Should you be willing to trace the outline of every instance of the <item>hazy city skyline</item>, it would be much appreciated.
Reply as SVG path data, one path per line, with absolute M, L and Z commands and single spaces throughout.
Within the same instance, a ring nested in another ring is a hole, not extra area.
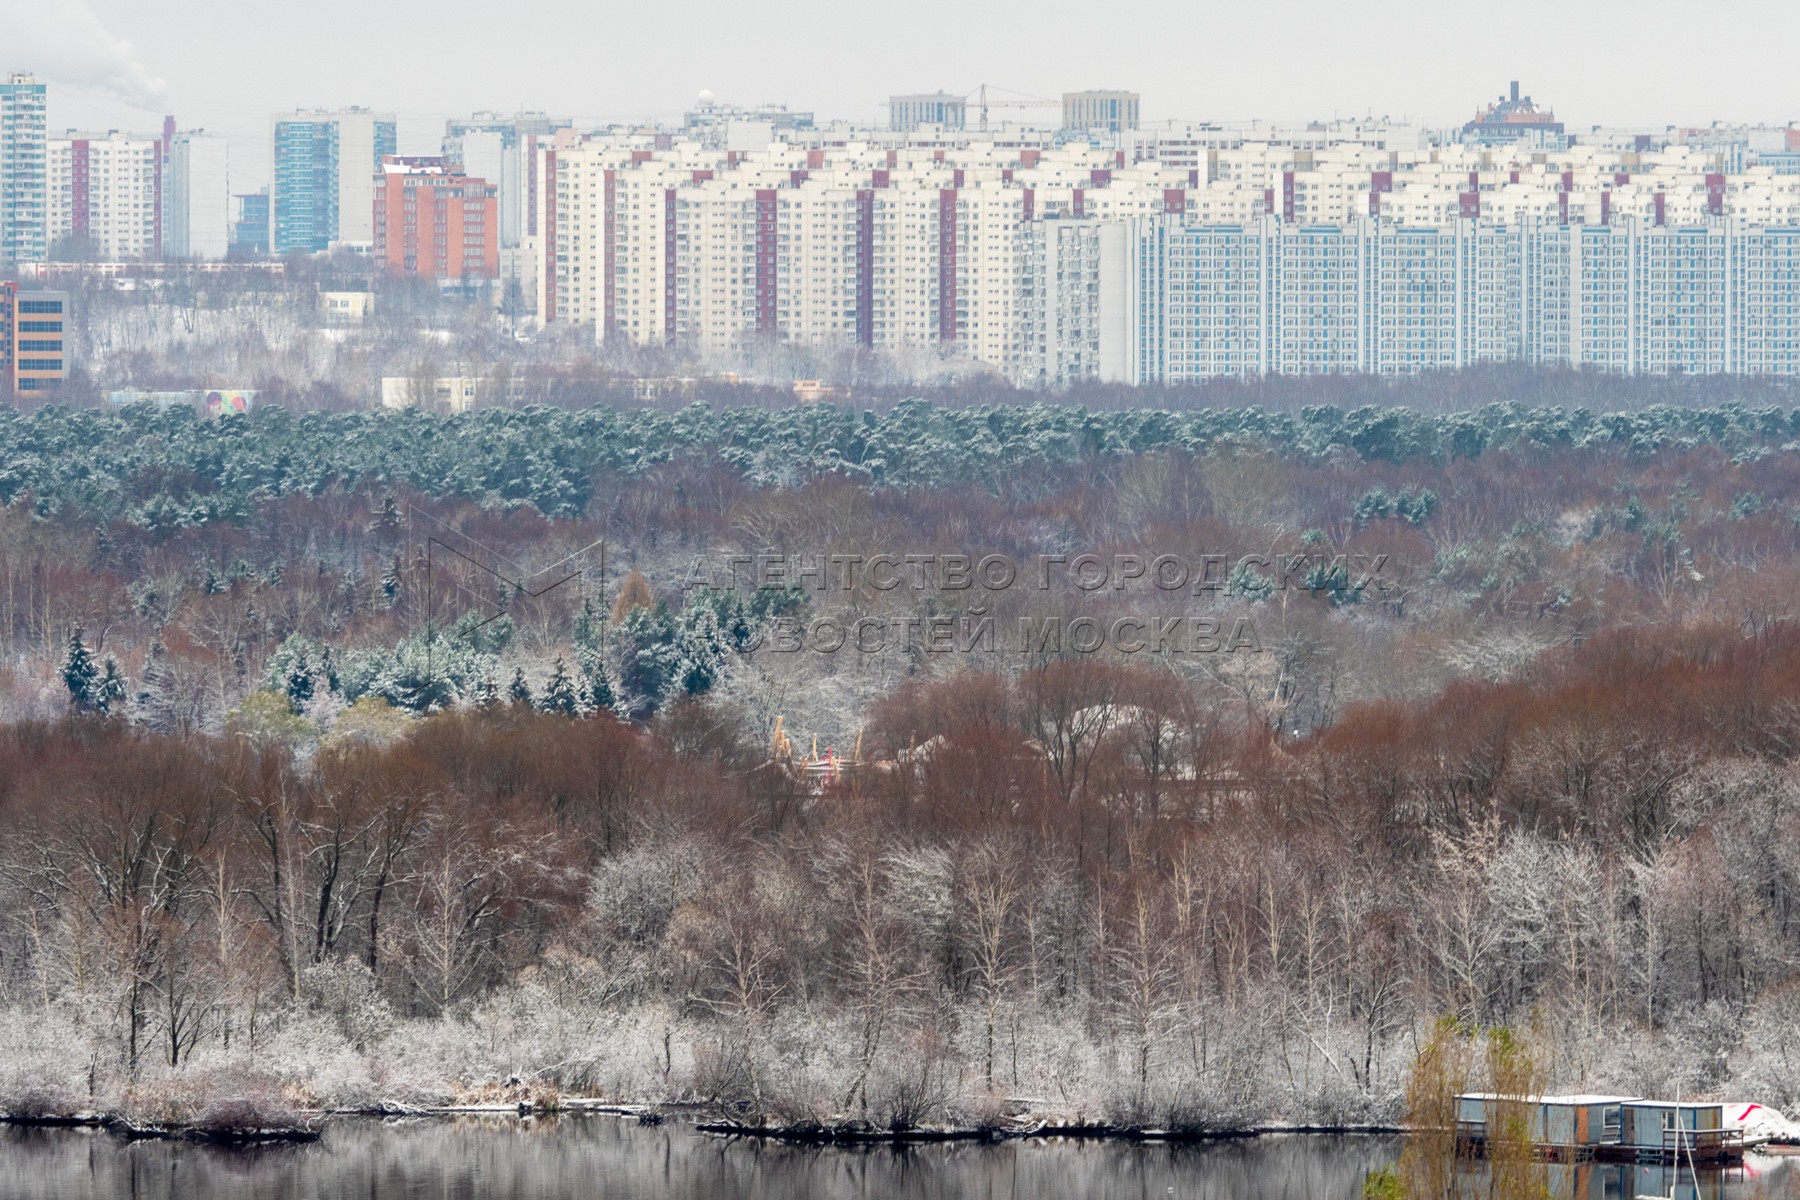
M 1615 7 L 1522 0 L 1492 37 L 1469 38 L 1440 6 L 1393 0 L 1376 20 L 1363 10 L 1300 0 L 1278 25 L 1266 9 L 1139 6 L 1103 23 L 1065 0 L 1048 0 L 1022 21 L 1016 9 L 929 0 L 874 31 L 844 21 L 841 7 L 808 0 L 752 8 L 707 0 L 612 13 L 572 14 L 547 0 L 519 0 L 498 23 L 494 7 L 469 0 L 441 0 L 426 25 L 413 9 L 336 0 L 258 11 L 250 28 L 241 7 L 218 0 L 181 0 L 149 6 L 129 0 L 1 0 L 10 69 L 32 71 L 51 86 L 50 128 L 153 128 L 163 112 L 232 138 L 244 184 L 266 179 L 268 121 L 276 111 L 359 104 L 398 113 L 402 152 L 435 151 L 445 117 L 480 109 L 545 109 L 587 121 L 676 119 L 703 87 L 734 104 L 784 103 L 829 118 L 886 124 L 881 102 L 891 93 L 994 85 L 1049 98 L 1074 88 L 1122 87 L 1142 93 L 1144 120 L 1308 119 L 1371 114 L 1436 126 L 1460 123 L 1514 78 L 1576 130 L 1596 125 L 1691 125 L 1717 120 L 1783 122 L 1800 115 L 1782 57 L 1800 17 L 1775 2 L 1741 0 L 1696 26 L 1672 0 L 1647 0 L 1622 21 Z

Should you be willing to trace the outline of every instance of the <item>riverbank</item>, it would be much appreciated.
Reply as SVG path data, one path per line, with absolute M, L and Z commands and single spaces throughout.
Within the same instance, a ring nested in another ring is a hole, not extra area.
M 1216 1141 L 1274 1135 L 1399 1135 L 1406 1129 L 1392 1124 L 1312 1125 L 1273 1123 L 1211 1128 L 1163 1128 L 1036 1114 L 1024 1108 L 1005 1120 L 961 1125 L 934 1124 L 883 1128 L 855 1119 L 777 1123 L 721 1118 L 717 1106 L 700 1103 L 639 1104 L 601 1098 L 554 1096 L 526 1100 L 433 1105 L 386 1102 L 370 1107 L 272 1112 L 239 1099 L 226 1098 L 202 1119 L 149 1121 L 115 1112 L 89 1112 L 21 1114 L 0 1112 L 0 1125 L 45 1128 L 96 1128 L 127 1140 L 178 1139 L 224 1146 L 317 1141 L 324 1121 L 482 1117 L 532 1119 L 570 1115 L 606 1115 L 652 1127 L 676 1117 L 700 1134 L 797 1144 L 838 1145 L 917 1145 L 954 1142 L 989 1143 L 1027 1139 L 1067 1139 L 1154 1143 Z
M 252 1124 L 206 1124 L 194 1123 L 167 1125 L 140 1123 L 116 1114 L 78 1113 L 65 1116 L 18 1116 L 0 1113 L 0 1124 L 26 1128 L 63 1129 L 88 1128 L 104 1130 L 128 1141 L 161 1140 L 185 1140 L 223 1146 L 240 1146 L 312 1142 L 320 1139 L 321 1131 L 313 1125 L 298 1123 Z
M 1296 1033 L 1262 1040 L 1263 1030 L 1217 1018 L 1221 1032 L 1202 1045 L 1153 1046 L 1145 1071 L 1142 1044 L 1093 1029 L 1074 1008 L 997 1022 L 990 1055 L 982 1011 L 938 1013 L 927 1028 L 865 1040 L 861 1026 L 832 1011 L 786 1021 L 730 1021 L 647 1002 L 596 1005 L 545 984 L 500 991 L 476 1008 L 449 1018 L 400 1018 L 363 987 L 326 988 L 325 979 L 308 976 L 317 995 L 267 1010 L 256 1021 L 184 1049 L 179 1066 L 142 1056 L 135 1070 L 98 1028 L 57 1010 L 1 1009 L 0 1111 L 31 1119 L 107 1113 L 130 1127 L 156 1130 L 301 1128 L 325 1114 L 414 1115 L 476 1111 L 549 1113 L 581 1106 L 609 1106 L 634 1119 L 657 1112 L 760 1137 L 826 1140 L 937 1136 L 980 1138 L 1038 1128 L 1141 1137 L 1159 1130 L 1213 1136 L 1257 1128 L 1388 1128 L 1398 1119 L 1405 1061 L 1398 1037 L 1374 1058 L 1379 1070 L 1353 1077 L 1342 1032 L 1318 1035 L 1329 1055 Z M 1256 1060 L 1285 1054 L 1293 1069 L 1278 1072 Z
M 935 1127 L 880 1129 L 860 1124 L 779 1126 L 755 1125 L 732 1121 L 700 1121 L 695 1126 L 701 1133 L 805 1144 L 884 1144 L 909 1145 L 939 1142 L 993 1142 L 1033 1138 L 1163 1143 L 1220 1141 L 1274 1135 L 1400 1135 L 1407 1131 L 1399 1125 L 1303 1126 L 1272 1124 L 1210 1129 L 1177 1129 L 1121 1126 L 1103 1122 L 1072 1122 L 1042 1121 L 1005 1126 Z

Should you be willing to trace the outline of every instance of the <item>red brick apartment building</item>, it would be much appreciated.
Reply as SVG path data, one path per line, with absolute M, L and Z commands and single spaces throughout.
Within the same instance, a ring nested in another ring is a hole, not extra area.
M 457 173 L 440 157 L 384 157 L 381 175 L 377 178 L 374 214 L 374 256 L 389 273 L 442 279 L 493 278 L 499 274 L 499 233 L 497 188 L 484 180 Z

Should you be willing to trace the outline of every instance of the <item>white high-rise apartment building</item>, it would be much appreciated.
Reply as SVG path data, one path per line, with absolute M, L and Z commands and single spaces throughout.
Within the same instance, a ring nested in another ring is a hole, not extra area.
M 771 189 L 755 187 L 756 179 L 726 188 L 662 192 L 663 235 L 649 243 L 663 256 L 664 270 L 644 277 L 651 287 L 661 287 L 674 306 L 665 321 L 653 326 L 672 339 L 692 344 L 703 353 L 740 352 L 776 318 L 766 293 L 758 295 L 756 255 L 768 251 L 767 238 L 758 240 L 758 226 L 772 228 Z M 620 335 L 630 337 L 639 307 L 655 308 L 655 297 L 635 286 L 639 280 L 634 275 L 626 280 L 634 286 L 615 290 L 615 305 L 624 297 Z M 629 254 L 639 235 L 635 227 L 614 241 L 615 248 Z M 615 195 L 637 196 L 636 190 L 621 191 L 615 174 Z M 654 193 L 645 193 L 645 203 L 654 201 Z M 672 256 L 673 274 L 665 273 Z
M 1680 145 L 1653 152 L 1593 148 L 1426 146 L 1415 132 L 1386 139 L 1361 126 L 1351 141 L 1218 139 L 1175 162 L 1091 144 L 1005 145 L 978 136 L 895 143 L 891 135 L 739 151 L 656 135 L 559 133 L 538 148 L 537 314 L 543 323 L 589 326 L 598 341 L 732 357 L 762 343 L 930 352 L 963 359 L 1022 383 L 1056 386 L 1084 380 L 1174 383 L 1259 374 L 1413 373 L 1500 361 L 1579 364 L 1619 372 L 1794 370 L 1788 319 L 1800 305 L 1800 280 L 1782 265 L 1800 225 L 1800 178 L 1761 165 L 1726 174 L 1717 157 Z
M 1101 90 L 1063 93 L 1063 129 L 1073 132 L 1101 130 L 1117 133 L 1136 130 L 1139 122 L 1140 97 L 1138 93 L 1118 90 Z
M 949 156 L 929 147 L 907 153 L 865 146 L 833 150 L 781 146 L 751 154 L 687 144 L 663 148 L 565 134 L 541 151 L 543 188 L 539 316 L 544 322 L 593 325 L 598 339 L 648 345 L 675 343 L 706 353 L 739 352 L 756 339 L 800 345 L 860 345 L 889 352 L 936 345 L 1009 372 L 1022 368 L 1022 260 L 1033 206 L 1113 218 L 1162 211 L 1167 201 L 1160 168 L 1150 167 L 1150 185 L 1127 172 L 1093 168 L 1083 151 L 1019 164 L 1017 154 Z
M 198 132 L 177 133 L 171 142 L 164 182 L 163 223 L 163 254 L 169 259 L 225 259 L 231 243 L 231 198 L 227 139 Z
M 773 332 L 783 341 L 814 345 L 855 342 L 858 333 L 857 318 L 860 311 L 858 237 L 864 233 L 862 191 L 832 180 L 807 178 L 796 187 L 773 191 L 776 236 L 777 274 Z M 768 220 L 770 193 L 765 192 L 756 210 L 760 219 Z
M 49 197 L 47 239 L 50 255 L 85 255 L 105 262 L 156 258 L 161 248 L 162 145 L 157 136 L 120 133 L 90 134 L 72 131 L 48 140 L 47 175 Z
M 0 266 L 44 260 L 47 248 L 48 197 L 46 175 L 46 87 L 30 74 L 12 73 L 0 85 Z
M 1693 226 L 1660 226 L 1632 217 L 1604 226 L 1532 221 L 1502 227 L 1464 218 L 1444 227 L 1406 228 L 1368 217 L 1341 226 L 1296 226 L 1266 216 L 1253 226 L 1184 226 L 1172 217 L 1131 222 L 1124 246 L 1100 254 L 1117 256 L 1126 295 L 1103 293 L 1087 311 L 1064 315 L 1065 336 L 1076 342 L 1106 329 L 1109 309 L 1128 312 L 1130 354 L 1123 367 L 1044 360 L 1036 379 L 1053 384 L 1100 378 L 1132 383 L 1190 383 L 1223 376 L 1360 373 L 1403 375 L 1494 362 L 1579 366 L 1624 374 L 1800 374 L 1800 226 L 1755 227 L 1733 217 Z
M 448 120 L 442 146 L 445 157 L 460 166 L 464 174 L 487 181 L 498 189 L 498 211 L 501 250 L 513 249 L 539 232 L 533 222 L 540 181 L 536 173 L 538 143 L 549 144 L 558 130 L 567 128 L 571 122 L 535 111 L 507 115 L 481 111 L 469 117 Z
M 397 152 L 393 117 L 352 109 L 333 118 L 337 127 L 339 161 L 338 184 L 339 242 L 353 246 L 373 245 L 375 182 L 383 156 Z

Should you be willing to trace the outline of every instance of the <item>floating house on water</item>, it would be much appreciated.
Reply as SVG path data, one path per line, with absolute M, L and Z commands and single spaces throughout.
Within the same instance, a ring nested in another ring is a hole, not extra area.
M 1487 1093 L 1470 1093 L 1457 1097 L 1458 1142 L 1476 1153 L 1485 1153 L 1490 1133 L 1513 1112 L 1524 1116 L 1532 1144 L 1543 1156 L 1561 1160 L 1582 1160 L 1597 1157 L 1602 1147 L 1615 1147 L 1619 1144 L 1624 1106 L 1635 1101 L 1632 1097 L 1584 1094 L 1514 1098 Z
M 1723 1102 L 1673 1102 L 1638 1100 L 1625 1105 L 1622 1111 L 1620 1149 L 1626 1157 L 1669 1160 L 1679 1158 L 1707 1162 L 1726 1161 L 1742 1157 L 1745 1143 L 1743 1127 L 1726 1123 Z
M 1490 1137 L 1502 1121 L 1523 1118 L 1535 1153 L 1552 1160 L 1577 1162 L 1600 1158 L 1666 1162 L 1689 1158 L 1698 1162 L 1732 1161 L 1742 1156 L 1745 1141 L 1742 1127 L 1725 1122 L 1723 1103 L 1654 1101 L 1633 1097 L 1580 1094 L 1558 1096 L 1506 1097 L 1488 1093 L 1468 1093 L 1457 1097 L 1457 1144 L 1474 1154 L 1485 1154 Z

